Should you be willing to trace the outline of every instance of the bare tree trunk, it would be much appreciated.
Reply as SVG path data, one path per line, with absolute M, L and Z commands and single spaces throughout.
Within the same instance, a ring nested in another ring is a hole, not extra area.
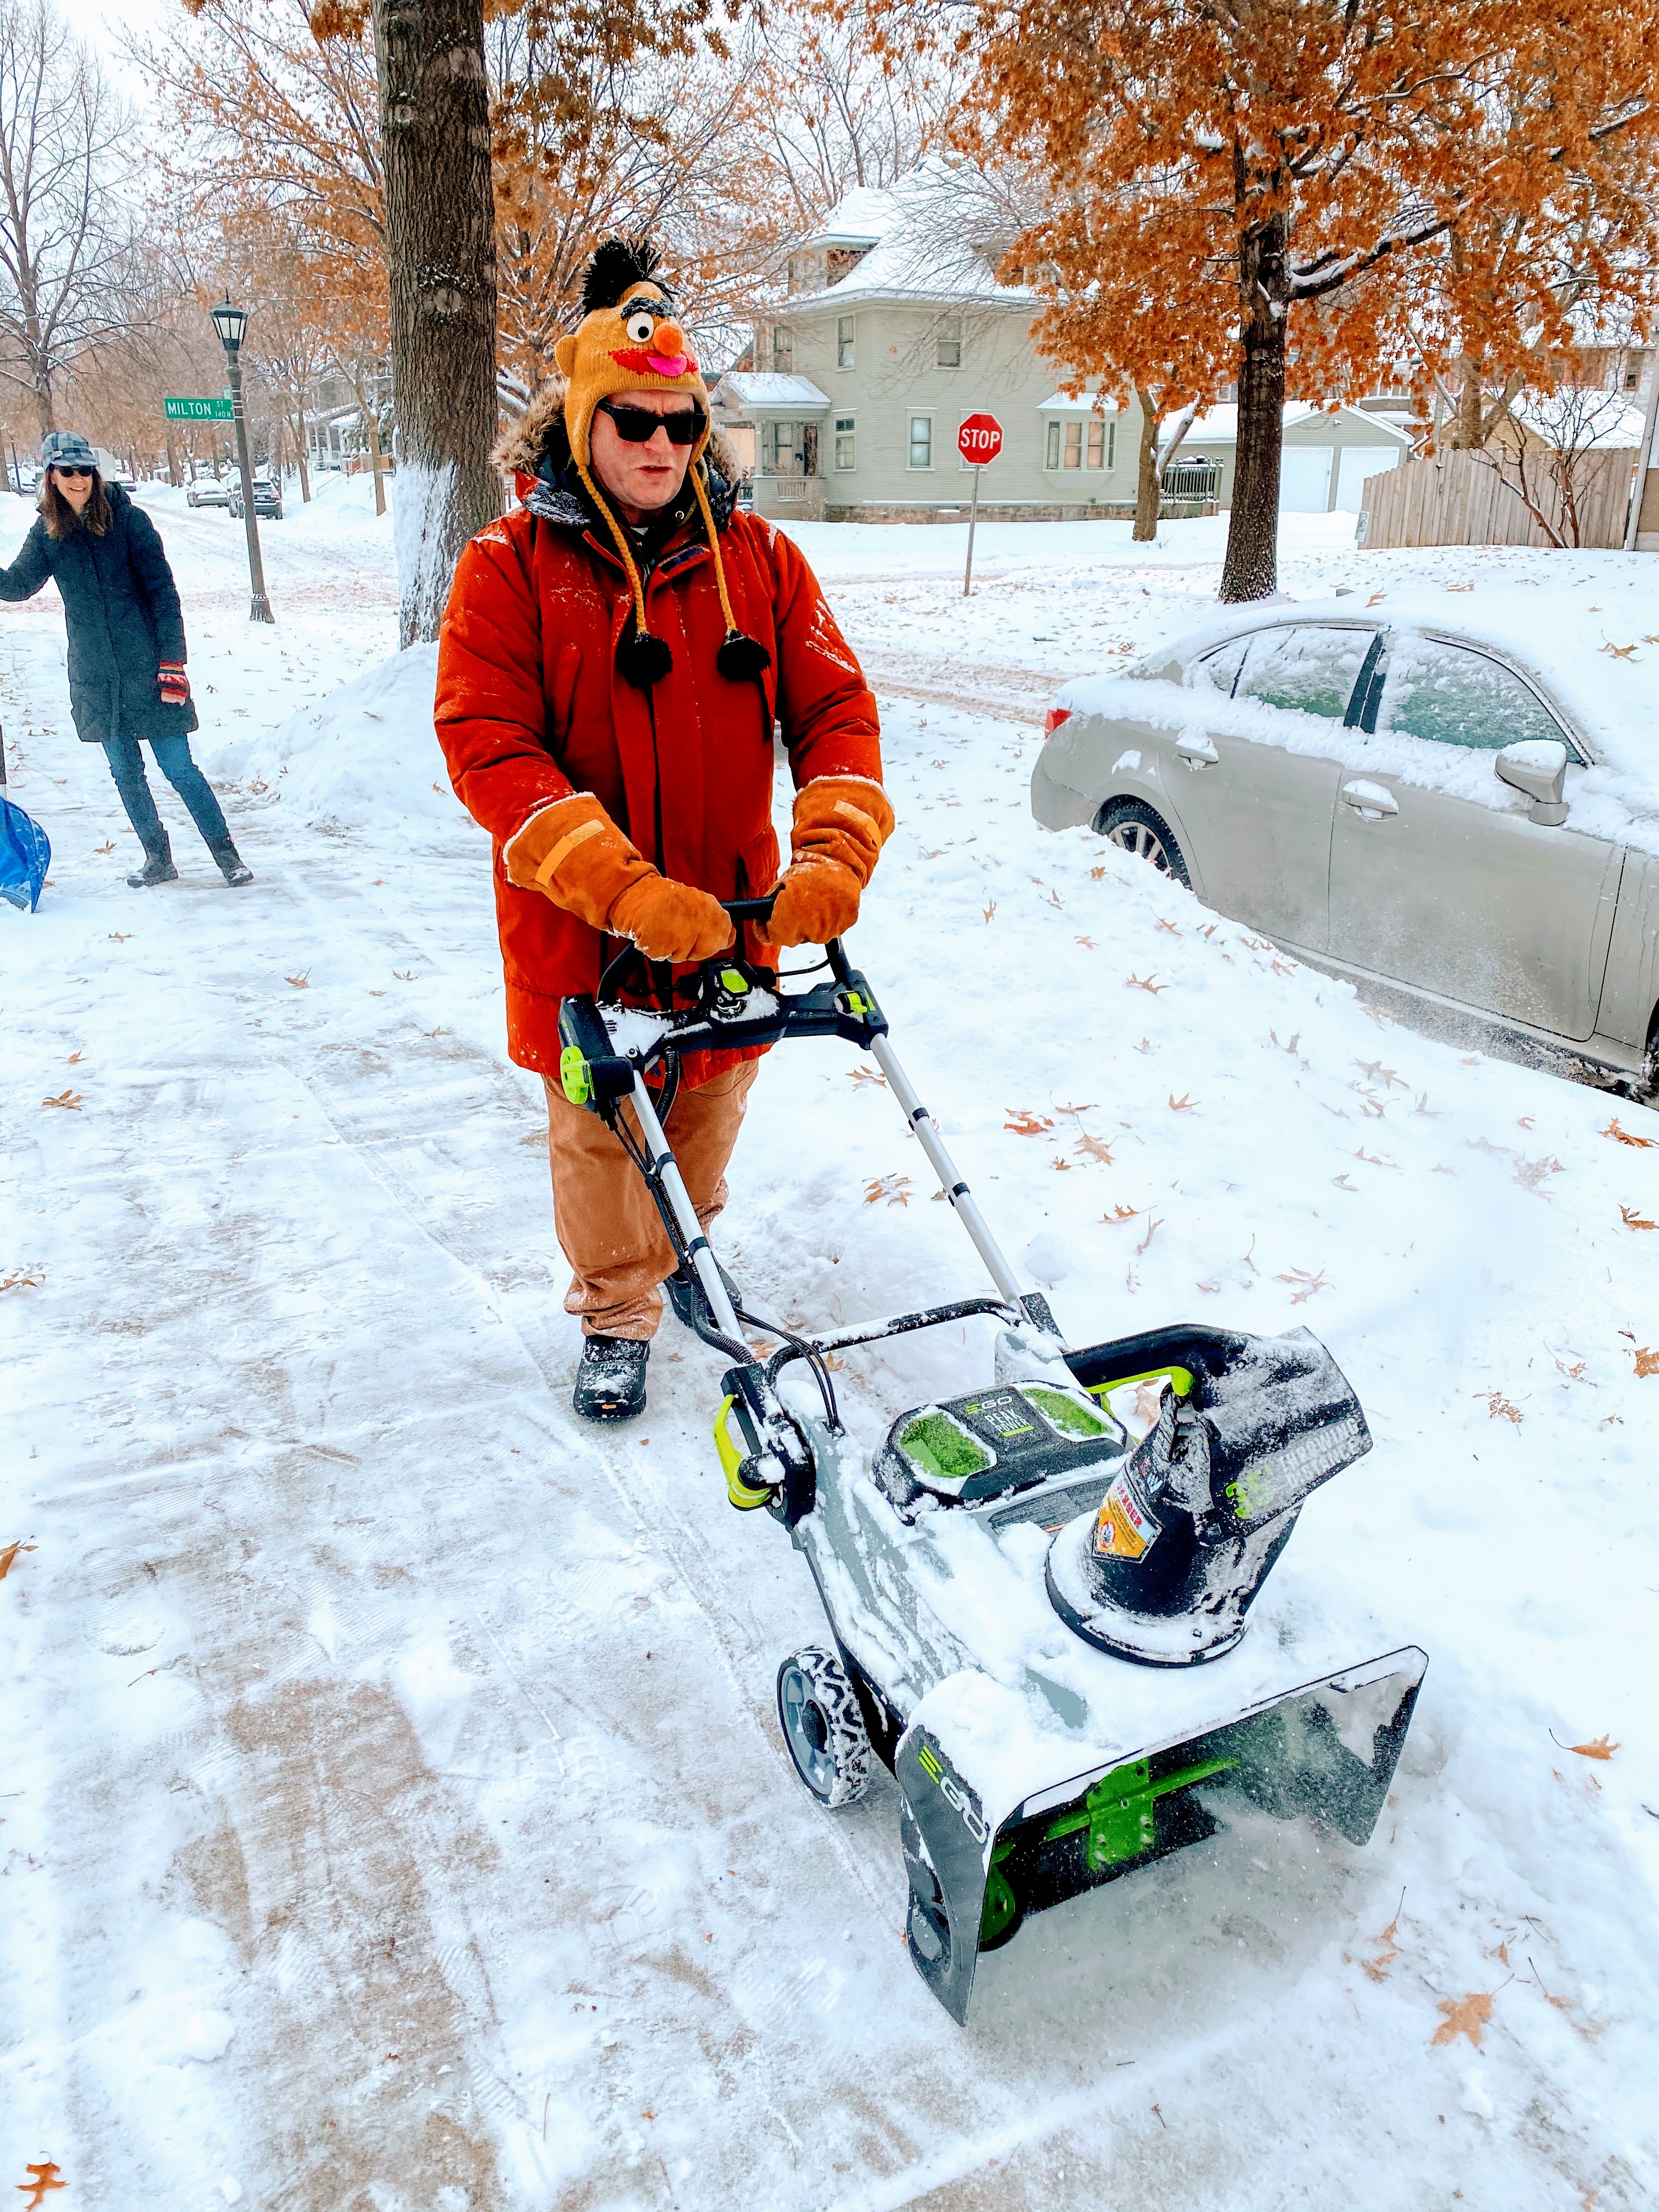
M 1226 604 L 1269 599 L 1277 589 L 1276 551 L 1285 374 L 1285 337 L 1289 291 L 1286 226 L 1281 216 L 1246 234 L 1241 244 L 1241 364 L 1233 498 L 1219 597 Z
M 1131 542 L 1151 543 L 1155 541 L 1162 491 L 1158 453 L 1159 415 L 1151 392 L 1137 387 L 1136 397 L 1142 413 L 1138 462 L 1136 507 Z
M 380 441 L 378 409 L 372 404 L 365 410 L 374 489 L 375 511 L 377 517 L 384 516 L 386 507 L 383 469 L 383 456 Z
M 306 416 L 303 398 L 299 405 L 295 436 L 298 468 L 303 503 L 309 503 L 312 496 L 309 477 Z
M 496 423 L 495 220 L 481 0 L 373 0 L 384 150 L 393 380 L 399 440 L 396 530 L 403 646 L 436 637 L 455 562 L 467 540 L 500 514 L 500 483 L 489 459 Z
M 182 481 L 174 429 L 169 422 L 166 426 L 165 433 L 169 483 L 173 488 L 179 488 Z
M 1478 364 L 1466 356 L 1461 365 L 1461 381 L 1449 440 L 1451 450 L 1478 451 L 1484 446 L 1482 389 Z

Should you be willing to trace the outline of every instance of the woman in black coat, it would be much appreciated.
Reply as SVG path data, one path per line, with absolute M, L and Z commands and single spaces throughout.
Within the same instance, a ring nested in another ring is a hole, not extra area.
M 252 880 L 230 836 L 219 803 L 191 754 L 189 734 L 199 726 L 185 668 L 185 642 L 179 594 L 155 525 L 119 486 L 104 486 L 89 443 L 76 433 L 53 432 L 45 440 L 38 519 L 11 567 L 0 568 L 0 599 L 21 602 L 55 580 L 65 610 L 71 712 L 82 741 L 102 743 L 129 820 L 145 849 L 146 865 L 127 879 L 135 887 L 178 880 L 167 836 L 149 787 L 138 741 L 149 742 L 159 767 L 186 806 L 229 885 Z

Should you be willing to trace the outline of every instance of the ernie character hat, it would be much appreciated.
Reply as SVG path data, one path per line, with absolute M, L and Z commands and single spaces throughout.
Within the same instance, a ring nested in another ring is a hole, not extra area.
M 708 392 L 676 314 L 672 294 L 656 275 L 660 254 L 642 238 L 607 240 L 598 248 L 585 276 L 580 325 L 557 341 L 553 357 L 568 386 L 563 413 L 572 457 L 584 489 L 606 523 L 629 581 L 635 605 L 634 632 L 619 647 L 618 664 L 629 680 L 647 689 L 672 668 L 672 648 L 648 629 L 643 586 L 628 537 L 592 475 L 591 429 L 593 414 L 602 401 L 629 392 L 685 392 L 693 397 L 700 420 L 688 472 L 707 533 L 726 634 L 716 657 L 720 673 L 733 680 L 759 675 L 771 662 L 766 647 L 738 629 L 734 620 L 708 495 L 704 456 L 710 434 Z

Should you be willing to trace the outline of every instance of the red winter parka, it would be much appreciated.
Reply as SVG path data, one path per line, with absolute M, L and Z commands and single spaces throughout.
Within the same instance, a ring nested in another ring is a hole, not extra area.
M 648 627 L 672 647 L 673 668 L 648 690 L 633 686 L 616 668 L 617 649 L 633 614 L 630 591 L 622 566 L 569 467 L 558 393 L 502 450 L 525 503 L 474 537 L 459 558 L 441 633 L 434 721 L 456 793 L 493 840 L 495 889 L 506 980 L 509 1055 L 520 1065 L 550 1075 L 558 1070 L 558 1005 L 564 994 L 592 991 L 619 944 L 504 874 L 501 849 L 538 807 L 579 790 L 593 793 L 641 852 L 666 875 L 725 899 L 763 895 L 778 878 L 780 853 L 771 823 L 775 721 L 780 725 L 796 787 L 830 774 L 881 778 L 876 703 L 806 562 L 794 545 L 763 520 L 732 511 L 729 456 L 710 445 L 710 490 L 736 625 L 768 648 L 772 664 L 761 679 L 727 680 L 715 666 L 726 628 L 702 521 L 695 507 L 646 559 Z

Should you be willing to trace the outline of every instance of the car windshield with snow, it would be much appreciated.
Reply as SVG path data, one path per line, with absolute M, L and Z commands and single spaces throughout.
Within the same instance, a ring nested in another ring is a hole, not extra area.
M 1261 615 L 1171 646 L 1121 675 L 1070 684 L 1058 694 L 1030 785 L 1033 814 L 1048 829 L 1088 825 L 1189 885 L 1213 908 L 1266 932 L 1286 951 L 1559 1045 L 1641 1089 L 1653 1086 L 1659 1040 L 1659 786 L 1650 738 L 1616 713 L 1576 713 L 1502 635 L 1425 620 L 1369 618 L 1336 604 Z

